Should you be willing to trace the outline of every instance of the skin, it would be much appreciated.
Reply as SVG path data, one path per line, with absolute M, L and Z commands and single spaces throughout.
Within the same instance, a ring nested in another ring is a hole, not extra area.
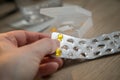
M 59 42 L 56 40 L 52 40 L 49 35 L 41 33 L 30 32 L 26 31 L 13 31 L 9 32 L 0 34 L 0 80 L 32 80 L 39 76 L 40 77 L 49 75 L 55 72 L 61 67 L 63 63 L 61 59 L 57 58 L 50 57 L 49 55 L 53 54 L 55 51 L 59 46 Z

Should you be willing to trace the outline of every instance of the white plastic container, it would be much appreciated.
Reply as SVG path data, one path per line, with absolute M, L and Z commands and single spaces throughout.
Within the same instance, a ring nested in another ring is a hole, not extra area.
M 42 8 L 41 13 L 47 15 L 51 17 L 54 17 L 54 22 L 49 26 L 54 27 L 56 27 L 58 32 L 59 32 L 73 36 L 78 37 L 83 37 L 84 35 L 89 29 L 90 28 L 93 26 L 92 19 L 92 13 L 89 11 L 78 6 L 65 6 L 63 7 L 49 8 L 43 9 Z

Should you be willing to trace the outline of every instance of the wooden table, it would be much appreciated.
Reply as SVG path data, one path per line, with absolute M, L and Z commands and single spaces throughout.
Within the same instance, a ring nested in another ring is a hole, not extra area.
M 94 60 L 84 62 L 80 63 L 73 63 L 68 62 L 66 66 L 65 66 L 61 69 L 49 77 L 42 80 L 120 80 L 120 54 L 118 53 L 117 55 L 113 55 L 101 58 Z M 104 33 L 109 33 L 115 31 L 120 31 L 120 0 L 64 0 L 64 2 L 74 4 L 79 5 L 89 10 L 93 13 L 93 20 L 94 26 L 87 32 L 86 33 L 84 37 L 87 38 L 95 37 L 96 36 L 100 35 Z M 7 22 L 19 15 L 19 13 L 15 14 L 10 17 L 0 21 L 0 32 L 4 32 L 9 31 L 14 29 L 12 28 L 5 24 L 9 23 Z

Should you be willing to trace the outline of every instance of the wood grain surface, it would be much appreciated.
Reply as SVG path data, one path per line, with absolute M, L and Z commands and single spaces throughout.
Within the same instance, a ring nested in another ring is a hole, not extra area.
M 119 53 L 115 55 L 108 56 L 94 60 L 83 62 L 78 62 L 74 61 L 65 63 L 64 67 L 59 70 L 55 73 L 49 77 L 41 79 L 39 80 L 120 80 L 120 55 Z M 90 38 L 93 37 L 98 36 L 104 33 L 110 33 L 116 31 L 120 31 L 120 0 L 64 0 L 65 3 L 68 3 L 78 5 L 82 7 L 91 11 L 93 15 L 93 20 L 94 26 L 87 32 L 86 33 L 84 37 L 86 38 Z M 0 32 L 4 32 L 9 31 L 14 29 L 12 27 L 11 29 L 8 25 L 9 21 L 11 21 L 11 19 L 15 19 L 17 15 L 18 17 L 20 16 L 19 13 L 17 13 L 3 20 L 0 20 Z

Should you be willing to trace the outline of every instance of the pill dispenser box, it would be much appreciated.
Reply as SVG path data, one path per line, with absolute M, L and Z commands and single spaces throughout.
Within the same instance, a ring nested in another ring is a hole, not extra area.
M 50 24 L 49 28 L 50 26 L 49 30 L 53 29 L 53 32 L 55 29 L 55 31 L 69 35 L 77 37 L 83 37 L 86 32 L 93 26 L 92 17 L 92 13 L 89 11 L 79 6 L 73 5 L 71 6 L 65 6 L 61 7 L 49 8 L 41 9 L 41 13 L 54 18 L 54 21 Z

